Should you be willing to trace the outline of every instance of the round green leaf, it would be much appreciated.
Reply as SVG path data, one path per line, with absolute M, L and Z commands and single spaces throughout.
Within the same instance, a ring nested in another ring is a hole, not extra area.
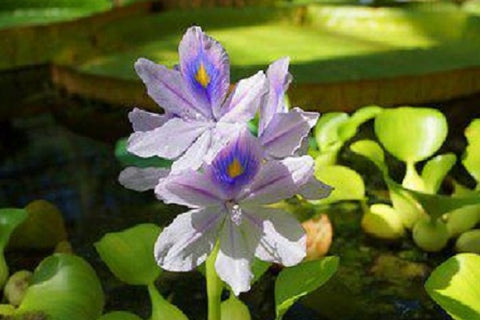
M 283 269 L 280 273 L 275 283 L 275 299 L 277 319 L 281 319 L 285 313 L 298 299 L 321 286 L 329 280 L 337 270 L 340 258 L 332 256 L 321 259 L 302 263 L 296 266 Z
M 327 151 L 331 149 L 339 149 L 343 143 L 340 139 L 338 133 L 338 128 L 344 123 L 348 121 L 349 117 L 347 113 L 334 112 L 330 113 L 327 113 L 321 116 L 318 121 L 315 127 L 314 132 L 315 138 L 319 149 L 322 153 Z
M 447 174 L 456 162 L 456 156 L 451 153 L 437 156 L 427 162 L 424 167 L 422 171 L 422 178 L 424 182 L 425 192 L 433 194 L 437 192 L 442 182 Z
M 431 156 L 440 148 L 446 137 L 448 129 L 445 116 L 439 111 L 435 109 L 425 108 L 401 107 L 399 108 L 386 110 L 376 116 L 375 121 L 375 132 L 379 140 L 388 151 L 397 158 L 408 163 L 414 163 L 425 159 Z
M 105 314 L 98 319 L 99 320 L 143 320 L 140 317 L 132 313 L 123 311 L 116 311 Z
M 470 124 L 465 131 L 465 135 L 467 139 L 468 143 L 464 156 L 463 160 L 463 164 L 470 174 L 474 177 L 477 182 L 480 182 L 480 119 L 474 119 Z
M 344 142 L 348 141 L 350 139 L 357 133 L 358 127 L 369 120 L 373 118 L 378 114 L 382 112 L 382 108 L 378 106 L 367 106 L 359 109 L 352 115 L 348 121 L 341 123 L 338 129 L 338 134 L 340 139 Z
M 102 313 L 104 302 L 104 296 L 99 279 L 91 266 L 84 260 L 77 256 L 66 254 L 55 254 L 43 260 L 34 272 L 31 283 L 20 305 L 15 314 L 19 316 L 39 314 L 44 315 L 50 320 L 96 320 Z
M 361 222 L 362 227 L 365 232 L 373 236 L 381 239 L 394 240 L 403 237 L 405 233 L 404 225 L 400 216 L 392 207 L 384 204 L 373 204 L 364 215 Z
M 317 167 L 315 171 L 315 177 L 319 180 L 333 188 L 333 190 L 327 198 L 317 201 L 311 201 L 320 204 L 325 204 L 345 200 L 362 200 L 365 196 L 365 186 L 362 177 L 356 172 L 348 167 L 337 165 L 329 166 Z
M 251 320 L 250 312 L 247 306 L 240 300 L 232 294 L 231 294 L 228 300 L 221 302 L 221 320 Z
M 474 230 L 470 230 L 460 235 L 456 242 L 455 249 L 459 252 L 466 252 L 480 254 L 480 229 L 476 229 Z
M 374 163 L 382 172 L 382 173 L 387 174 L 388 170 L 385 162 L 385 158 L 383 150 L 379 144 L 374 141 L 370 140 L 360 140 L 350 145 L 350 149 L 354 152 L 365 157 Z
M 165 299 L 158 291 L 153 283 L 148 285 L 148 290 L 151 302 L 152 308 L 152 314 L 150 320 L 162 320 L 166 319 L 171 320 L 189 320 L 180 309 Z
M 480 255 L 468 253 L 459 254 L 449 259 L 434 270 L 428 279 L 425 285 L 426 290 L 431 297 L 455 319 L 462 320 L 480 319 L 480 267 Z
M 101 240 L 95 243 L 95 247 L 100 256 L 115 276 L 126 283 L 133 285 L 148 285 L 154 282 L 160 275 L 161 271 L 154 258 L 154 244 L 160 233 L 161 228 L 153 224 L 141 224 L 123 231 L 106 234 Z

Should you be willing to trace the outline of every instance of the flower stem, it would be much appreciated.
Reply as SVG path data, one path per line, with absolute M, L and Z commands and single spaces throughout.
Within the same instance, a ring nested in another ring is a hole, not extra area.
M 207 259 L 206 264 L 206 277 L 207 285 L 208 307 L 208 320 L 221 320 L 221 295 L 223 288 L 223 284 L 217 274 L 215 270 L 215 262 L 219 248 L 219 243 L 217 242 L 211 254 Z

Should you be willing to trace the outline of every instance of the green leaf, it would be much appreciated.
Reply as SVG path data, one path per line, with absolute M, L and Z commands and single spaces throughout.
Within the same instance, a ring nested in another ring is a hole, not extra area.
M 143 320 L 140 317 L 132 313 L 123 311 L 116 311 L 105 314 L 98 319 L 99 320 Z
M 348 121 L 349 117 L 347 113 L 332 112 L 324 114 L 320 117 L 315 127 L 314 132 L 315 137 L 319 150 L 323 153 L 332 149 L 339 150 L 342 144 L 341 140 L 339 136 L 338 130 L 340 126 Z
M 153 283 L 148 285 L 148 291 L 150 296 L 152 307 L 152 315 L 150 320 L 166 320 L 164 319 L 173 320 L 188 320 L 184 313 L 174 305 L 169 302 L 161 295 L 160 295 L 158 291 Z
M 426 159 L 435 153 L 443 143 L 446 137 L 448 128 L 445 116 L 439 111 L 435 109 L 425 108 L 401 107 L 399 108 L 385 110 L 376 116 L 375 121 L 375 132 L 379 140 L 388 151 L 397 158 L 408 163 L 414 163 Z
M 392 204 L 396 212 L 398 212 L 401 218 L 403 223 L 406 228 L 411 229 L 419 218 L 423 217 L 426 213 L 424 209 L 420 203 L 411 195 L 407 189 L 400 185 L 396 183 L 388 177 L 386 177 L 387 184 L 389 191 Z
M 275 283 L 275 289 L 276 319 L 281 319 L 287 310 L 300 298 L 321 286 L 329 280 L 337 270 L 340 258 L 332 256 L 321 259 L 302 263 L 296 266 L 286 268 L 281 271 Z
M 368 107 L 363 107 L 359 109 L 345 122 L 340 124 L 338 130 L 338 134 L 341 141 L 345 142 L 354 137 L 357 132 L 359 126 L 373 118 L 377 115 L 382 112 L 382 108 L 378 106 L 366 106 Z
M 473 229 L 475 230 L 470 230 L 460 235 L 457 240 L 455 246 L 456 251 L 459 252 L 466 252 L 480 254 L 480 229 Z
M 451 153 L 447 154 L 439 155 L 428 161 L 425 165 L 422 171 L 422 178 L 424 182 L 425 190 L 428 193 L 436 194 L 442 182 L 447 174 L 456 162 L 456 156 Z
M 34 249 L 53 249 L 59 242 L 67 240 L 67 234 L 62 213 L 60 211 L 56 206 L 49 202 L 44 200 L 36 200 L 29 203 L 25 208 L 28 215 L 27 219 L 20 225 L 15 230 L 12 234 L 9 244 L 9 248 Z
M 480 267 L 480 255 L 466 253 L 459 254 L 449 259 L 434 270 L 428 279 L 425 285 L 426 290 L 430 296 L 456 320 L 467 320 L 480 319 Z
M 331 194 L 326 198 L 316 201 L 310 201 L 316 204 L 326 204 L 344 200 L 360 200 L 365 198 L 365 186 L 362 177 L 356 172 L 348 167 L 337 165 L 318 167 L 315 170 L 315 177 L 319 180 L 334 188 Z
M 95 243 L 95 247 L 100 256 L 115 276 L 126 283 L 133 285 L 148 285 L 154 282 L 160 274 L 161 270 L 154 258 L 154 244 L 161 230 L 161 228 L 153 224 L 140 224 L 120 232 L 108 233 L 99 241 Z
M 251 320 L 250 312 L 247 306 L 239 299 L 235 295 L 231 294 L 229 298 L 221 303 L 221 320 Z
M 463 164 L 468 171 L 475 179 L 480 184 L 480 119 L 474 119 L 466 129 L 465 134 L 468 142 L 463 159 Z
M 385 204 L 373 204 L 362 218 L 361 225 L 364 231 L 373 236 L 382 239 L 394 240 L 403 237 L 405 233 L 403 222 L 399 213 L 393 208 Z
M 34 272 L 31 284 L 15 314 L 19 316 L 30 314 L 42 314 L 47 316 L 49 320 L 96 320 L 102 313 L 104 302 L 104 296 L 99 279 L 91 266 L 84 260 L 77 256 L 65 254 L 55 254 L 43 260 Z
M 2 288 L 7 280 L 9 272 L 8 266 L 5 259 L 4 254 L 4 250 L 9 241 L 11 235 L 15 228 L 17 228 L 28 216 L 27 212 L 23 209 L 6 208 L 4 209 L 0 209 L 0 288 Z
M 254 258 L 251 269 L 254 276 L 251 282 L 251 284 L 252 284 L 258 280 L 269 268 L 271 265 L 271 263 L 263 261 L 257 258 Z
M 151 167 L 168 167 L 171 165 L 172 161 L 165 159 L 157 157 L 141 158 L 136 156 L 132 154 L 127 151 L 127 142 L 128 138 L 123 138 L 118 140 L 115 146 L 115 156 L 118 161 L 125 167 L 129 166 L 133 166 L 142 168 Z
M 379 144 L 374 141 L 370 140 L 360 140 L 350 145 L 350 149 L 354 152 L 365 157 L 374 163 L 377 167 L 384 175 L 388 173 L 388 169 L 385 162 L 385 156 L 383 150 Z

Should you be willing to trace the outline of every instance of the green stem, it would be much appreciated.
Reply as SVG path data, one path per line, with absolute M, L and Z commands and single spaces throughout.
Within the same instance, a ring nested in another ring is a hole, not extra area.
M 182 311 L 172 304 L 167 301 L 158 291 L 154 283 L 148 284 L 148 291 L 150 296 L 152 308 L 152 314 L 150 320 L 162 320 L 166 319 L 173 320 L 188 320 L 188 318 L 184 315 Z
M 425 192 L 425 187 L 423 179 L 420 177 L 416 170 L 414 162 L 409 162 L 405 165 L 407 165 L 406 169 L 406 173 L 402 183 L 403 187 L 413 190 L 421 192 Z
M 206 264 L 206 277 L 207 285 L 208 307 L 208 320 L 221 320 L 221 295 L 223 288 L 223 284 L 217 274 L 215 270 L 215 262 L 219 248 L 219 243 L 217 242 L 211 254 L 207 259 Z

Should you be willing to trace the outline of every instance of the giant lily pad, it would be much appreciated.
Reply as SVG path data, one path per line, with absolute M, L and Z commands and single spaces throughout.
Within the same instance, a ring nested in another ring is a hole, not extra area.
M 430 296 L 452 316 L 455 320 L 465 320 L 480 319 L 480 291 L 477 289 L 480 288 L 480 270 L 478 267 L 480 264 L 480 256 L 475 254 L 459 254 L 449 259 L 434 270 L 426 282 L 425 287 Z

